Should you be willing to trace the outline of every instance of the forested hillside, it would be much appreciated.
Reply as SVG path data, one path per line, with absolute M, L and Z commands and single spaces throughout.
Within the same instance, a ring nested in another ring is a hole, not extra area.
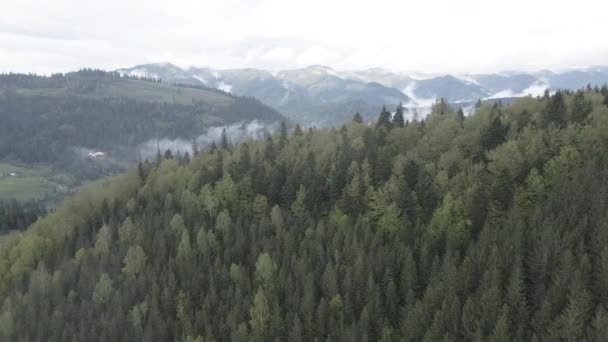
M 254 99 L 234 96 L 218 90 L 192 86 L 169 85 L 154 80 L 123 77 L 116 73 L 85 69 L 77 72 L 44 76 L 17 74 L 0 74 L 0 161 L 54 168 L 53 175 L 65 174 L 59 183 L 68 188 L 86 181 L 123 171 L 139 158 L 140 144 L 165 138 L 194 139 L 211 127 L 258 120 L 262 123 L 273 123 L 285 120 L 279 113 Z M 106 159 L 91 161 L 86 154 L 102 151 Z
M 210 126 L 257 119 L 268 122 L 281 121 L 282 117 L 275 111 L 253 99 L 236 97 L 219 91 L 202 88 L 172 86 L 148 80 L 138 80 L 100 71 L 84 70 L 80 72 L 43 77 L 16 74 L 0 75 L 0 115 L 3 123 L 0 127 L 0 158 L 6 158 L 27 162 L 52 162 L 73 157 L 72 148 L 133 150 L 136 145 L 150 139 L 171 138 L 191 138 L 201 134 Z
M 313 131 L 297 129 L 259 141 L 205 150 L 190 160 L 179 158 L 145 162 L 124 175 L 89 186 L 20 236 L 7 236 L 0 248 L 0 336 L 7 341 L 509 341 L 608 341 L 608 88 L 519 99 L 509 106 L 482 105 L 469 118 L 440 101 L 424 121 L 405 122 L 399 112 L 393 117 L 385 110 L 374 125 L 365 125 L 359 115 L 341 129 Z

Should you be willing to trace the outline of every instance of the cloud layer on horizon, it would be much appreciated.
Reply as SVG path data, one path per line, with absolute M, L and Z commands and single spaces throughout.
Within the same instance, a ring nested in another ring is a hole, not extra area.
M 74 0 L 4 0 L 0 15 L 0 72 L 11 71 L 45 73 L 67 71 L 85 67 L 112 69 L 138 64 L 157 62 L 169 62 L 182 66 L 209 66 L 221 68 L 255 67 L 273 70 L 302 67 L 312 64 L 324 64 L 339 69 L 382 67 L 395 70 L 417 70 L 427 72 L 482 72 L 509 69 L 530 69 L 576 67 L 605 63 L 608 56 L 608 40 L 603 39 L 608 23 L 603 17 L 608 5 L 598 1 L 582 0 L 574 4 L 564 1 L 533 1 L 516 0 L 509 2 L 470 0 L 459 1 L 433 0 L 411 2 L 382 0 L 371 3 L 363 1 L 329 1 L 313 0 L 305 2 L 270 0 L 236 1 L 183 0 L 173 1 L 148 0 L 89 2 Z

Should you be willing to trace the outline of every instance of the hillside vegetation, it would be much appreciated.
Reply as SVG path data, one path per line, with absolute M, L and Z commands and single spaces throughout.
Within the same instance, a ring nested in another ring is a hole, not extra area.
M 209 127 L 256 120 L 272 123 L 284 120 L 280 114 L 254 99 L 238 97 L 216 90 L 201 87 L 169 85 L 154 80 L 122 77 L 118 74 L 88 69 L 73 73 L 52 75 L 48 77 L 18 74 L 5 74 L 0 76 L 0 161 L 23 163 L 31 166 L 53 168 L 54 172 L 68 174 L 70 180 L 60 184 L 70 187 L 81 182 L 120 172 L 139 158 L 139 145 L 148 141 L 165 138 L 191 139 L 204 133 Z M 92 161 L 86 158 L 88 151 L 102 151 L 111 157 L 101 161 Z M 23 190 L 16 188 L 17 193 L 29 193 L 27 186 Z M 6 197 L 9 193 L 3 193 L 0 185 L 0 197 Z
M 516 100 L 511 106 L 483 105 L 467 118 L 440 101 L 424 121 L 405 122 L 399 113 L 393 118 L 384 110 L 374 125 L 361 124 L 361 116 L 337 130 L 283 132 L 264 141 L 205 150 L 190 160 L 175 158 L 143 163 L 125 174 L 87 187 L 25 233 L 8 237 L 0 248 L 0 335 L 11 341 L 389 341 L 601 341 L 608 340 L 608 92 L 605 88 Z

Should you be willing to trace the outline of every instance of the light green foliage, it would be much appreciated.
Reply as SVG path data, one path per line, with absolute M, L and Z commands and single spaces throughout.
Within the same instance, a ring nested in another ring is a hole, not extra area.
M 240 266 L 233 263 L 232 263 L 230 267 L 229 274 L 230 272 L 230 278 L 235 285 L 241 285 L 243 277 L 242 272 Z
M 130 318 L 132 326 L 136 328 L 141 328 L 145 322 L 146 317 L 148 313 L 148 307 L 147 302 L 144 301 L 144 302 L 134 305 L 130 312 Z
M 530 214 L 533 210 L 536 204 L 542 200 L 542 197 L 545 190 L 545 182 L 543 176 L 539 173 L 537 169 L 532 169 L 529 174 L 526 180 L 524 187 L 522 187 L 518 195 L 517 200 L 519 205 L 526 213 Z
M 341 211 L 338 207 L 337 207 L 332 210 L 332 211 L 329 216 L 329 222 L 334 225 L 339 229 L 343 230 L 348 228 L 348 215 L 347 215 Z
M 95 245 L 95 252 L 102 256 L 107 256 L 109 253 L 112 239 L 111 234 L 110 228 L 108 225 L 104 224 L 100 229 L 97 234 Z
M 118 233 L 119 240 L 122 244 L 127 245 L 131 245 L 140 242 L 143 238 L 141 230 L 136 227 L 132 221 L 130 217 L 127 217 L 119 228 Z
M 305 217 L 306 211 L 305 203 L 306 195 L 306 190 L 304 186 L 300 186 L 299 190 L 297 191 L 296 198 L 291 207 L 291 210 L 294 216 L 301 219 Z
M 249 324 L 251 328 L 253 336 L 260 341 L 264 340 L 268 332 L 270 317 L 270 310 L 266 296 L 263 289 L 259 288 L 255 295 L 253 305 L 250 311 L 250 319 Z
M 275 277 L 277 267 L 276 265 L 268 253 L 263 253 L 258 256 L 255 266 L 255 274 L 257 282 L 261 287 L 267 288 L 272 287 Z
M 182 232 L 186 229 L 185 224 L 183 218 L 180 214 L 175 214 L 172 218 L 169 224 L 172 232 L 175 236 L 181 236 Z
M 283 216 L 281 208 L 277 205 L 274 205 L 271 211 L 271 222 L 275 227 L 278 230 L 283 229 L 284 223 Z
M 216 230 L 222 234 L 229 234 L 232 228 L 232 220 L 228 211 L 229 210 L 223 210 L 218 216 L 216 220 Z
M 209 184 L 205 184 L 201 190 L 199 197 L 203 207 L 208 213 L 211 216 L 215 216 L 218 206 L 218 202 L 213 193 L 213 187 Z
M 549 184 L 554 184 L 564 177 L 569 177 L 574 170 L 581 165 L 582 158 L 579 152 L 575 147 L 567 146 L 562 148 L 557 156 L 547 162 L 545 173 Z
M 237 203 L 238 195 L 238 188 L 231 176 L 227 174 L 215 185 L 214 193 L 218 200 L 219 204 L 221 208 L 228 208 L 232 203 Z
M 383 231 L 389 233 L 395 233 L 400 229 L 401 225 L 400 211 L 394 203 L 384 208 L 383 213 L 380 217 L 378 221 L 378 227 Z
M 133 277 L 137 275 L 142 272 L 145 267 L 147 258 L 145 253 L 142 247 L 138 245 L 129 248 L 126 255 L 124 259 L 124 266 L 121 271 L 128 277 Z
M 457 249 L 463 247 L 470 234 L 469 227 L 471 222 L 464 216 L 464 208 L 460 199 L 455 199 L 449 192 L 444 198 L 443 202 L 434 214 L 430 223 L 427 231 L 431 238 L 432 243 L 439 244 L 445 243 L 445 246 L 450 249 Z
M 344 307 L 343 301 L 341 295 L 337 294 L 332 297 L 329 303 L 329 310 L 333 317 L 337 322 L 341 322 L 343 319 L 343 305 Z
M 266 196 L 262 195 L 256 195 L 253 205 L 253 210 L 257 219 L 261 219 L 265 216 L 267 215 L 268 205 L 268 200 Z
M 192 255 L 192 249 L 190 241 L 190 236 L 188 230 L 184 230 L 182 233 L 180 241 L 177 250 L 177 259 L 183 262 L 187 262 L 191 259 Z
M 99 279 L 95 287 L 92 298 L 95 303 L 104 304 L 108 303 L 112 296 L 114 291 L 113 285 L 113 281 L 107 273 L 103 273 Z
M 22 201 L 44 198 L 48 194 L 52 194 L 59 189 L 59 195 L 66 195 L 69 188 L 69 179 L 67 176 L 59 175 L 48 167 L 38 166 L 29 166 L 0 162 L 0 172 L 3 176 L 0 177 L 0 200 L 16 199 Z M 15 172 L 16 176 L 10 176 L 8 175 Z

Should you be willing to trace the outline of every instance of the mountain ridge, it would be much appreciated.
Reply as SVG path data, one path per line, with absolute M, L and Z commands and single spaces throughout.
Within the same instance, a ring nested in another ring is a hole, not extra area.
M 238 95 L 255 97 L 264 103 L 284 113 L 294 121 L 319 123 L 323 125 L 334 125 L 346 121 L 353 113 L 337 109 L 341 106 L 359 111 L 368 119 L 374 117 L 382 105 L 394 106 L 401 103 L 413 113 L 414 109 L 426 114 L 430 109 L 429 105 L 442 98 L 457 106 L 467 106 L 480 100 L 542 95 L 547 90 L 552 92 L 558 89 L 577 90 L 589 84 L 594 86 L 608 83 L 608 68 L 599 66 L 590 68 L 556 71 L 544 70 L 528 72 L 518 71 L 487 73 L 452 74 L 448 73 L 434 74 L 396 72 L 381 68 L 372 68 L 360 70 L 338 70 L 322 65 L 313 65 L 297 69 L 274 71 L 253 68 L 237 69 L 217 69 L 206 67 L 192 67 L 184 68 L 168 63 L 158 64 L 145 64 L 115 70 L 122 74 L 157 78 L 170 82 L 205 86 L 220 89 Z

